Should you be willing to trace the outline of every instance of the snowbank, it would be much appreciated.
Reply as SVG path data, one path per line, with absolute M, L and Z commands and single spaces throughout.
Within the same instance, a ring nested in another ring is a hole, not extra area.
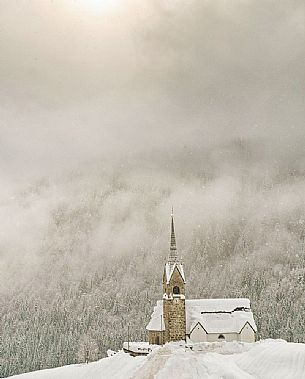
M 74 365 L 53 369 L 34 372 L 11 377 L 17 379 L 126 379 L 194 379 L 294 379 L 305 379 L 305 344 L 288 343 L 282 340 L 266 340 L 250 344 L 234 342 L 230 343 L 222 342 L 194 344 L 191 349 L 172 343 L 156 349 L 146 357 L 131 357 L 121 351 L 112 356 L 90 364 Z

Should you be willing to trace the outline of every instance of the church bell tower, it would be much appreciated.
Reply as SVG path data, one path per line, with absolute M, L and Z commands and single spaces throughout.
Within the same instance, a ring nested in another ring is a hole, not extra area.
M 185 278 L 182 264 L 179 260 L 176 245 L 173 210 L 172 209 L 171 220 L 171 234 L 170 251 L 164 268 L 163 281 L 163 313 L 165 328 L 165 342 L 185 340 L 186 330 L 185 294 Z

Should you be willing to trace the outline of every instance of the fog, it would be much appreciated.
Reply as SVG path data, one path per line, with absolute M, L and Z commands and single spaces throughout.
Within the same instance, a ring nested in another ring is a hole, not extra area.
M 81 1 L 45 1 L 1 0 L 0 5 L 0 197 L 1 230 L 0 253 L 2 273 L 5 279 L 27 262 L 34 271 L 45 245 L 58 240 L 58 236 L 50 238 L 56 212 L 62 208 L 75 209 L 85 204 L 97 214 L 95 195 L 111 191 L 102 206 L 103 217 L 97 217 L 90 235 L 90 249 L 101 257 L 103 251 L 117 255 L 143 246 L 163 249 L 168 237 L 167 226 L 171 205 L 175 205 L 181 249 L 186 249 L 191 240 L 193 231 L 210 223 L 228 223 L 243 217 L 260 219 L 264 213 L 286 217 L 296 210 L 302 220 L 305 189 L 304 68 L 305 24 L 304 1 L 204 0 L 187 0 L 121 1 L 118 6 L 107 9 L 87 6 Z M 72 231 L 63 229 L 63 246 L 68 246 Z

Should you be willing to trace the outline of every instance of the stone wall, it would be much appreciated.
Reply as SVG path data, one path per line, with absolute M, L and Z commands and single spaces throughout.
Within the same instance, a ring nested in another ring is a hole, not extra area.
M 166 279 L 164 274 L 163 286 L 164 294 L 166 294 L 166 298 L 163 299 L 163 311 L 165 327 L 165 338 L 166 342 L 175 341 L 185 340 L 186 327 L 185 302 L 185 284 L 177 268 L 175 268 L 173 273 L 168 284 L 166 283 Z M 175 286 L 179 287 L 179 294 L 173 295 L 173 289 Z
M 185 340 L 186 327 L 185 312 L 185 300 L 180 298 L 172 298 L 174 299 L 163 300 L 163 307 L 165 327 L 166 330 L 165 335 L 166 342 L 175 341 Z
M 165 332 L 163 331 L 149 331 L 148 334 L 149 344 L 153 344 L 162 345 L 165 343 Z
M 185 285 L 183 280 L 177 268 L 175 268 L 170 280 L 170 284 L 169 282 L 167 285 L 165 276 L 164 274 L 163 283 L 163 293 L 166 293 L 168 297 L 169 296 L 173 294 L 173 288 L 176 286 L 178 286 L 180 290 L 180 294 L 184 295 L 185 297 Z

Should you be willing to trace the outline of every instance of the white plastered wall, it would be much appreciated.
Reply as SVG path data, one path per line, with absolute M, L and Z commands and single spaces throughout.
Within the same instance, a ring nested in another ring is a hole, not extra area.
M 251 327 L 247 322 L 240 333 L 212 333 L 207 334 L 204 328 L 198 323 L 192 331 L 190 335 L 190 339 L 193 343 L 204 342 L 208 342 L 225 341 L 229 342 L 236 341 L 247 342 L 252 343 L 250 342 L 255 342 L 255 333 Z M 219 338 L 220 334 L 222 334 L 225 338 Z
M 255 342 L 255 333 L 251 327 L 247 322 L 241 331 L 241 332 L 239 336 L 239 341 L 244 342 L 248 342 L 250 343 Z
M 217 333 L 217 334 L 212 333 L 207 335 L 207 340 L 208 342 L 225 341 L 230 342 L 234 341 L 238 341 L 239 340 L 238 335 L 237 333 Z M 223 339 L 218 337 L 221 335 L 222 335 L 226 338 Z
M 219 333 L 213 333 L 207 334 L 203 327 L 198 323 L 194 328 L 191 333 L 190 335 L 190 339 L 193 343 L 204 342 L 229 341 L 227 342 L 235 341 L 239 341 L 239 335 L 236 333 L 227 333 L 221 334 L 226 338 L 222 339 L 219 339 Z
M 190 339 L 193 343 L 202 342 L 207 342 L 207 336 L 206 332 L 201 325 L 201 324 L 198 323 L 194 328 L 191 333 L 190 335 Z

